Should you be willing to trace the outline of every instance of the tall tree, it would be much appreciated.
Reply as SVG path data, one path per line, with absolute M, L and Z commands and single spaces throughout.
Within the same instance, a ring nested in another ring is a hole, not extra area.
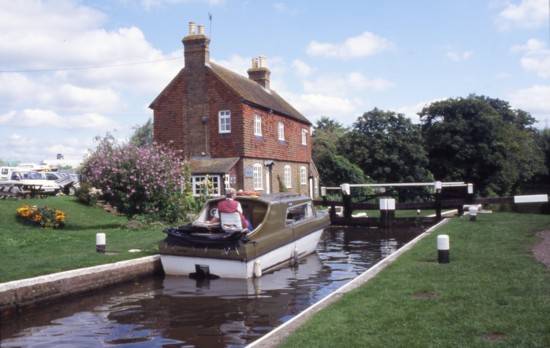
M 483 195 L 506 194 L 516 191 L 521 183 L 529 180 L 544 169 L 542 152 L 535 142 L 535 131 L 532 127 L 534 120 L 527 112 L 520 110 L 513 110 L 506 101 L 482 96 L 472 95 L 466 98 L 449 99 L 433 103 L 425 108 L 419 113 L 422 123 L 422 130 L 430 160 L 430 169 L 438 179 L 472 181 Z
M 351 130 L 340 142 L 340 150 L 347 158 L 358 164 L 360 168 L 376 182 L 401 182 L 432 181 L 433 177 L 428 169 L 428 158 L 424 149 L 422 136 L 419 126 L 415 125 L 403 115 L 375 108 L 357 119 Z
M 316 124 L 314 128 L 313 139 L 313 159 L 318 169 L 322 184 L 328 186 L 336 186 L 345 183 L 362 183 L 367 182 L 368 178 L 359 167 L 351 162 L 345 157 L 338 153 L 338 144 L 341 138 L 346 134 L 347 130 L 341 123 L 327 117 L 322 117 Z
M 134 127 L 134 132 L 130 139 L 130 144 L 137 146 L 142 146 L 151 145 L 153 142 L 153 123 L 151 119 L 148 119 L 146 123 L 141 126 Z

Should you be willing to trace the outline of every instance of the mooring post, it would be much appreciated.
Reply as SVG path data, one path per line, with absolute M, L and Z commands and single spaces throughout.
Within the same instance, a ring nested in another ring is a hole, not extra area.
M 449 236 L 447 235 L 438 235 L 437 238 L 438 260 L 439 263 L 449 263 L 450 261 L 450 249 Z
M 478 210 L 478 209 L 477 205 L 470 205 L 469 207 L 469 211 L 470 221 L 476 221 Z
M 349 221 L 352 217 L 352 212 L 351 189 L 349 184 L 345 183 L 341 184 L 341 188 L 343 204 L 343 214 L 345 219 Z
M 437 220 L 441 220 L 442 216 L 442 205 L 441 200 L 442 182 L 437 180 L 434 184 L 435 191 L 436 215 Z
M 96 252 L 101 253 L 105 253 L 106 249 L 106 234 L 104 233 L 97 233 L 96 236 Z
M 472 204 L 474 201 L 474 188 L 472 183 L 468 183 L 467 186 L 467 202 L 468 204 Z
M 395 200 L 396 199 L 384 197 L 386 198 L 380 198 L 379 204 L 380 214 L 380 224 L 384 227 L 390 227 L 395 217 Z
M 334 203 L 331 203 L 330 206 L 329 211 L 329 215 L 331 223 L 334 223 L 336 216 L 336 212 L 335 210 L 336 208 Z

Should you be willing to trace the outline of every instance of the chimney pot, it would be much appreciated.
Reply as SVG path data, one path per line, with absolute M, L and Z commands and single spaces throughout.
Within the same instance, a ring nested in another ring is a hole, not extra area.
M 189 22 L 188 29 L 189 30 L 188 34 L 191 35 L 195 35 L 196 31 L 196 24 L 193 22 Z
M 250 79 L 256 82 L 268 90 L 270 87 L 270 71 L 267 67 L 267 62 L 265 56 L 259 56 L 251 59 L 251 68 L 247 72 Z
M 204 25 L 198 25 L 198 33 L 199 35 L 203 35 L 205 34 Z

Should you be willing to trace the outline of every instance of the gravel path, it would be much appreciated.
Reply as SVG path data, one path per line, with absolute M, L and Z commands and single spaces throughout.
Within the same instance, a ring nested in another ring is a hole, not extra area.
M 547 268 L 550 268 L 550 230 L 545 230 L 547 231 L 542 231 L 537 233 L 537 235 L 541 240 L 534 246 L 532 250 L 534 255 L 536 259 L 546 265 Z

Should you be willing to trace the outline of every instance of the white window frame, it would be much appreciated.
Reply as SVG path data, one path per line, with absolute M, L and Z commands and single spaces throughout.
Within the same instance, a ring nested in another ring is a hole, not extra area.
M 224 134 L 231 133 L 231 111 L 229 110 L 220 110 L 218 114 L 218 118 L 219 132 L 220 134 Z
M 292 173 L 291 166 L 289 165 L 285 165 L 284 168 L 283 174 L 284 182 L 285 186 L 287 189 L 292 188 Z
M 255 113 L 254 120 L 254 135 L 257 136 L 262 136 L 262 119 L 260 115 L 256 114 Z
M 307 146 L 307 133 L 308 133 L 307 129 L 302 129 L 301 132 L 301 144 Z
M 281 141 L 285 141 L 285 130 L 284 123 L 280 121 L 278 123 L 278 140 Z
M 300 184 L 303 185 L 307 185 L 307 168 L 305 166 L 301 166 L 300 169 Z
M 192 188 L 193 196 L 201 196 L 201 187 L 198 185 L 202 185 L 204 181 L 208 179 L 213 183 L 215 191 L 213 192 L 206 192 L 206 196 L 221 196 L 221 184 L 219 175 L 192 175 Z
M 254 190 L 263 190 L 263 165 L 259 163 L 254 163 L 253 166 L 253 173 L 252 177 L 253 181 L 253 186 Z

